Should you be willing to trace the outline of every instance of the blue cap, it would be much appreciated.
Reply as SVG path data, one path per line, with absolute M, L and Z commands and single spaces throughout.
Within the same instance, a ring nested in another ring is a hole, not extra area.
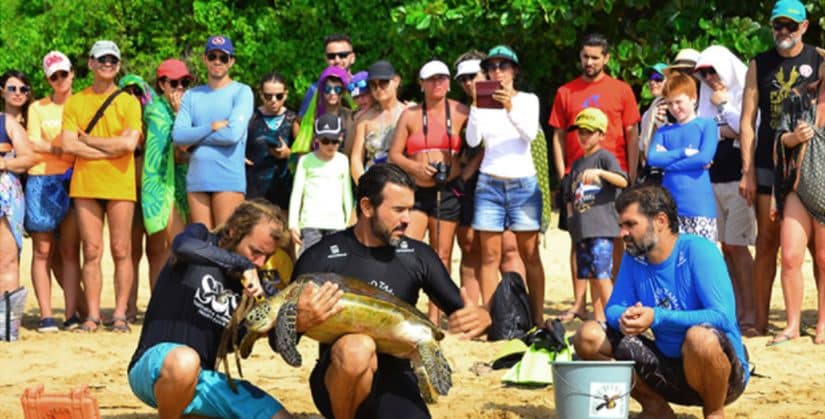
M 780 0 L 775 3 L 770 20 L 773 21 L 778 18 L 783 17 L 794 21 L 798 23 L 804 21 L 806 18 L 806 10 L 804 5 L 798 0 Z
M 205 47 L 204 54 L 214 50 L 219 50 L 231 56 L 234 56 L 234 48 L 231 40 L 227 37 L 221 35 L 217 35 L 209 38 L 207 42 Z
M 480 64 L 482 69 L 486 69 L 486 65 L 491 59 L 495 58 L 499 58 L 508 60 L 517 65 L 519 65 L 519 60 L 515 52 L 509 47 L 505 45 L 498 45 L 489 50 L 486 58 Z

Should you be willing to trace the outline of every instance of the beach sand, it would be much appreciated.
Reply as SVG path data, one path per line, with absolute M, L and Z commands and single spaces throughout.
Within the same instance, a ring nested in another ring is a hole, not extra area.
M 94 334 L 82 334 L 62 331 L 54 334 L 37 333 L 38 309 L 30 281 L 31 243 L 27 239 L 21 262 L 21 280 L 30 291 L 20 342 L 0 344 L 0 418 L 23 418 L 20 399 L 24 389 L 39 383 L 45 384 L 47 393 L 66 393 L 76 385 L 87 384 L 97 399 L 102 417 L 118 418 L 148 418 L 156 416 L 154 411 L 133 396 L 127 381 L 126 368 L 136 346 L 141 326 L 132 326 L 132 334 L 117 334 L 104 330 Z M 767 336 L 745 340 L 757 372 L 769 378 L 753 377 L 742 397 L 725 409 L 729 417 L 756 418 L 784 418 L 825 417 L 825 345 L 815 346 L 810 336 L 777 346 L 766 348 Z M 449 335 L 441 345 L 453 367 L 453 386 L 449 394 L 430 407 L 434 418 L 556 418 L 553 387 L 530 389 L 503 386 L 500 381 L 505 369 L 477 375 L 469 370 L 476 362 L 490 362 L 502 344 L 460 340 Z M 304 338 L 299 346 L 305 364 L 297 369 L 287 366 L 263 341 L 256 345 L 253 355 L 243 363 L 244 377 L 276 397 L 292 412 L 303 418 L 319 417 L 312 401 L 307 381 L 317 353 L 317 343 Z M 568 263 L 569 239 L 565 232 L 554 230 L 547 232 L 542 254 L 547 279 L 545 313 L 548 318 L 566 310 L 572 302 Z M 803 321 L 813 326 L 816 321 L 815 286 L 808 259 L 805 268 L 805 298 L 803 306 Z M 104 318 L 110 317 L 114 302 L 112 281 L 113 267 L 107 252 L 104 258 L 104 285 L 103 296 Z M 781 287 L 777 276 L 773 293 L 771 317 L 772 331 L 779 332 L 785 323 Z M 141 266 L 139 308 L 144 311 L 149 295 L 145 259 Z M 62 293 L 56 285 L 51 299 L 59 321 L 63 320 Z M 701 408 L 673 406 L 680 418 L 702 417 Z M 630 408 L 632 418 L 640 411 L 640 406 L 632 401 Z M 575 321 L 567 326 L 571 333 L 579 323 Z M 421 298 L 418 306 L 425 309 L 426 299 Z M 457 255 L 453 271 L 457 281 Z

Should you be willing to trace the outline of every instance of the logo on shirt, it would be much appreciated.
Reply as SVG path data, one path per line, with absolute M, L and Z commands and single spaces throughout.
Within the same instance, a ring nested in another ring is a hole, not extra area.
M 326 257 L 329 259 L 344 257 L 348 256 L 348 254 L 346 253 L 341 253 L 338 245 L 330 245 L 329 248 L 329 255 Z
M 395 295 L 394 290 L 386 283 L 380 280 L 370 280 L 369 284 L 377 288 L 389 293 L 393 295 Z
M 406 240 L 402 240 L 396 249 L 396 253 L 410 253 L 415 251 L 411 248 Z
M 582 105 L 582 108 L 594 107 L 598 107 L 598 101 L 600 97 L 600 94 L 594 94 L 585 99 Z
M 198 309 L 199 314 L 219 325 L 225 327 L 229 323 L 232 313 L 238 305 L 237 294 L 229 290 L 225 289 L 223 283 L 217 280 L 211 275 L 208 274 L 203 276 L 200 284 L 195 294 L 194 304 Z
M 804 77 L 809 77 L 813 74 L 813 70 L 811 66 L 807 64 L 804 64 L 800 66 L 799 70 L 800 74 Z
M 574 193 L 573 206 L 577 212 L 582 213 L 590 209 L 595 202 L 598 194 L 601 190 L 601 180 L 593 184 L 587 184 L 581 181 L 579 176 L 578 185 Z

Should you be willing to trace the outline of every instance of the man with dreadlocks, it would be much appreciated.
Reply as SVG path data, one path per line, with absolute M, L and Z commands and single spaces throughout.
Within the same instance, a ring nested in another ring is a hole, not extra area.
M 234 380 L 233 390 L 225 375 L 215 370 L 221 338 L 235 311 L 241 304 L 242 296 L 255 297 L 264 294 L 256 271 L 278 247 L 284 229 L 283 217 L 280 209 L 263 200 L 244 201 L 231 215 L 223 226 L 210 233 L 203 224 L 191 224 L 172 242 L 172 255 L 160 274 L 148 305 L 140 340 L 128 368 L 129 384 L 135 395 L 146 404 L 157 408 L 160 418 L 176 418 L 186 415 L 217 417 L 287 418 L 292 417 L 276 399 L 246 381 Z M 317 291 L 308 288 L 299 301 L 299 310 L 309 310 L 308 317 L 321 322 L 337 311 L 333 304 L 314 304 L 327 301 L 338 291 L 332 284 L 326 284 Z

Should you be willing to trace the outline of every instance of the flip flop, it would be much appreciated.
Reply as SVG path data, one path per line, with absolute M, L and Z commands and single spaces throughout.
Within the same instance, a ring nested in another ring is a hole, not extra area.
M 569 310 L 565 312 L 556 317 L 559 320 L 563 323 L 567 323 L 575 319 L 582 321 L 588 320 L 587 319 L 583 317 L 583 316 L 576 312 L 571 310 Z
M 782 334 L 777 335 L 772 339 L 765 344 L 769 347 L 781 345 L 796 339 L 796 337 L 793 337 L 785 333 L 780 333 Z

